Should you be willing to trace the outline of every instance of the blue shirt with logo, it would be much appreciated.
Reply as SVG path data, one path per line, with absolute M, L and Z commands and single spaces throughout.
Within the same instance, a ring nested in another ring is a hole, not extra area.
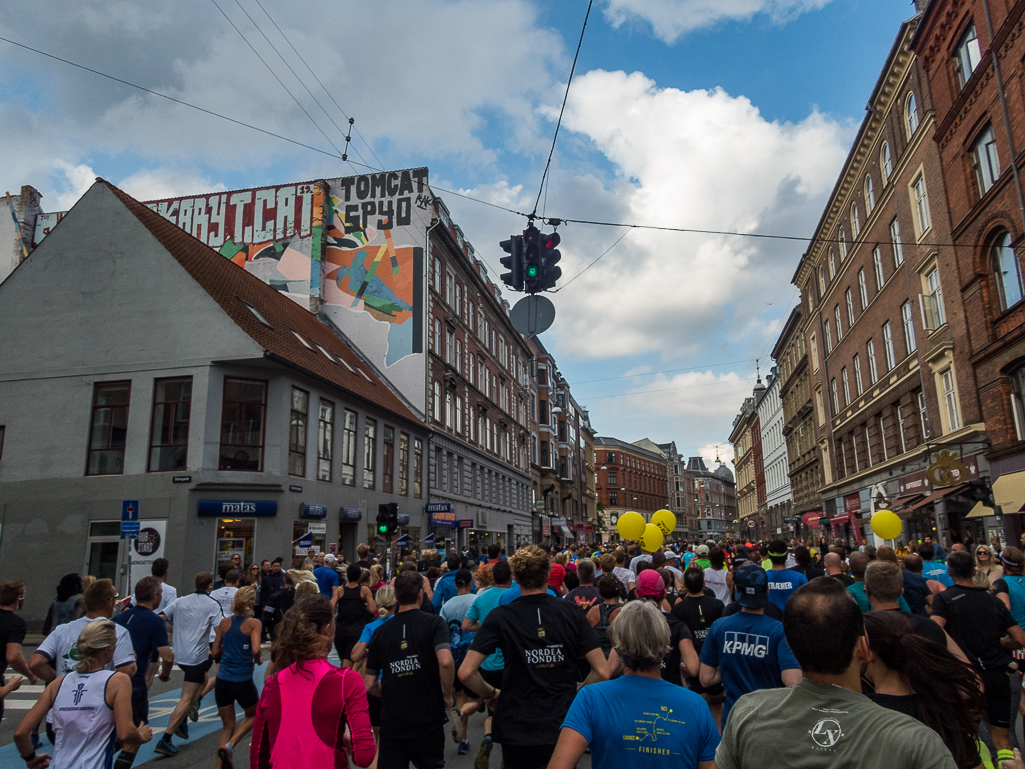
M 946 587 L 953 587 L 954 583 L 947 571 L 947 566 L 941 561 L 935 560 L 924 563 L 922 575 L 926 580 L 935 580 L 940 582 Z
M 713 624 L 701 649 L 700 658 L 701 663 L 720 670 L 725 691 L 725 700 L 722 720 L 724 727 L 731 707 L 743 695 L 755 690 L 782 687 L 781 671 L 801 668 L 786 641 L 782 623 L 763 614 L 753 614 L 743 612 L 721 618 Z
M 783 611 L 789 597 L 800 587 L 808 582 L 807 578 L 801 573 L 788 569 L 772 570 L 767 571 L 769 587 L 768 599 Z

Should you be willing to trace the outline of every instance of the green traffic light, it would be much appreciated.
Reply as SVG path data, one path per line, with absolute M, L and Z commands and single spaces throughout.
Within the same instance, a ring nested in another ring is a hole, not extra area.
M 387 525 L 379 525 L 378 529 L 380 534 L 381 533 L 383 534 L 387 533 L 388 529 Z
M 527 277 L 532 279 L 537 277 L 539 271 L 537 265 L 529 265 L 526 271 Z

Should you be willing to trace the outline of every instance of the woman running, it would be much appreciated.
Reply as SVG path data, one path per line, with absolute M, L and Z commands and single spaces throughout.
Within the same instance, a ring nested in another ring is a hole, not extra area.
M 393 586 L 386 585 L 377 591 L 376 602 L 378 617 L 364 627 L 358 642 L 352 647 L 351 658 L 353 667 L 362 670 L 365 665 L 364 660 L 369 642 L 376 630 L 393 617 L 397 608 L 397 601 Z M 367 694 L 369 714 L 375 740 L 379 739 L 381 722 L 381 697 L 371 694 Z
M 261 664 L 261 623 L 253 617 L 255 601 L 255 587 L 247 586 L 237 590 L 231 605 L 232 616 L 224 618 L 217 627 L 211 653 L 215 657 L 220 653 L 221 659 L 215 682 L 215 699 L 222 722 L 222 731 L 218 751 L 218 768 L 233 769 L 233 749 L 251 730 L 259 696 L 253 678 L 255 665 Z M 236 728 L 235 702 L 244 710 L 243 722 Z
M 79 659 L 74 671 L 53 680 L 16 729 L 14 739 L 19 753 L 30 769 L 109 769 L 116 741 L 120 741 L 122 751 L 113 765 L 117 769 L 130 767 L 140 746 L 152 739 L 152 730 L 146 725 L 132 726 L 131 679 L 126 674 L 104 669 L 114 657 L 117 638 L 114 623 L 108 620 L 97 620 L 87 624 L 79 635 L 76 646 Z M 54 757 L 34 751 L 30 735 L 51 710 L 55 738 Z
M 317 592 L 300 597 L 285 615 L 271 653 L 279 669 L 266 683 L 256 709 L 250 752 L 250 766 L 254 769 L 297 769 L 312 766 L 347 768 L 350 755 L 347 750 L 346 726 L 351 736 L 351 760 L 358 766 L 368 766 L 375 755 L 375 745 L 368 717 L 366 695 L 362 679 L 354 670 L 334 667 L 326 660 L 334 637 L 334 614 L 329 600 Z
M 377 615 L 377 608 L 370 588 L 359 583 L 364 570 L 357 564 L 351 564 L 346 571 L 346 584 L 333 590 L 332 604 L 336 607 L 336 627 L 334 644 L 342 667 L 352 667 L 351 657 L 353 646 L 358 642 L 364 627 Z

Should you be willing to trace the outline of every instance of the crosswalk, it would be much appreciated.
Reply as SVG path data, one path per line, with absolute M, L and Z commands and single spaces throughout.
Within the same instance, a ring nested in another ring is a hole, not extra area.
M 45 689 L 45 685 L 41 682 L 34 685 L 30 684 L 26 680 L 18 690 L 8 695 L 3 701 L 5 711 L 28 711 L 33 706 Z M 8 672 L 8 680 L 10 676 L 10 672 Z

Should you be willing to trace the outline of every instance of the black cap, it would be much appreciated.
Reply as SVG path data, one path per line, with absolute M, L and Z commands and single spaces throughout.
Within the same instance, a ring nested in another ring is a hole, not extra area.
M 455 584 L 458 586 L 463 586 L 472 584 L 473 580 L 472 573 L 466 569 L 461 569 L 456 573 L 455 580 Z

